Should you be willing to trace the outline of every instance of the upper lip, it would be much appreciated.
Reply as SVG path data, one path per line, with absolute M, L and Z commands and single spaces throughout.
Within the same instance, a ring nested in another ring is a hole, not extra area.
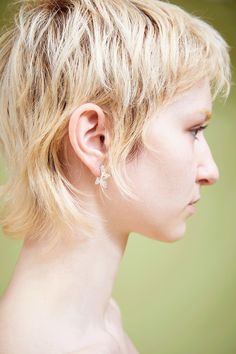
M 200 197 L 195 198 L 192 202 L 188 203 L 190 204 L 194 204 L 197 203 L 200 199 Z

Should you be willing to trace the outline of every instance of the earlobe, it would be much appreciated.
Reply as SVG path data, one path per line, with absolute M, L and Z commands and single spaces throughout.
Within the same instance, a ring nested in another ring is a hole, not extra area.
M 76 154 L 80 159 L 90 170 L 97 178 L 100 174 L 100 167 L 104 162 L 106 155 L 107 150 L 106 145 L 107 141 L 103 139 L 107 139 L 106 130 L 106 120 L 105 115 L 103 111 L 100 107 L 95 104 L 91 103 L 87 103 L 80 106 L 74 110 L 70 117 L 69 124 L 68 133 L 70 142 Z

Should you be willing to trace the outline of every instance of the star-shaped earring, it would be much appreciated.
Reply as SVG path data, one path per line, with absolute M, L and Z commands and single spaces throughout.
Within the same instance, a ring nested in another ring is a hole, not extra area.
M 104 165 L 101 165 L 100 168 L 100 176 L 96 178 L 95 184 L 100 184 L 103 188 L 107 189 L 107 183 L 106 179 L 110 176 L 109 174 L 105 172 L 105 168 Z

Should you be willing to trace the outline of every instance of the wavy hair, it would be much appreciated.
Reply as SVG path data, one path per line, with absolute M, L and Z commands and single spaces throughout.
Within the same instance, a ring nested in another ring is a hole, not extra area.
M 77 189 L 69 182 L 64 173 L 66 152 L 62 142 L 67 133 L 69 117 L 76 107 L 87 102 L 92 102 L 103 108 L 111 129 L 111 143 L 108 154 L 108 164 L 109 172 L 125 198 L 137 198 L 129 183 L 125 168 L 127 161 L 134 158 L 144 146 L 148 147 L 148 142 L 145 136 L 151 117 L 172 99 L 174 95 L 190 88 L 199 80 L 207 76 L 210 80 L 213 100 L 217 95 L 227 98 L 230 88 L 230 63 L 228 45 L 217 31 L 204 21 L 186 12 L 178 6 L 155 0 L 44 0 L 36 1 L 22 0 L 17 5 L 16 14 L 9 28 L 4 30 L 0 38 L 0 145 L 8 180 L 1 187 L 1 212 L 0 223 L 5 234 L 13 238 L 35 239 L 53 235 L 50 241 L 54 242 L 58 235 L 68 238 L 76 224 L 87 235 L 95 234 L 99 224 L 99 217 L 93 211 L 88 195 Z

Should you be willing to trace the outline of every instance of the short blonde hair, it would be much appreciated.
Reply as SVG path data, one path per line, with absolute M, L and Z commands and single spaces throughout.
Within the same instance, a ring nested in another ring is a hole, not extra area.
M 124 197 L 135 198 L 135 194 L 128 185 L 125 170 L 126 161 L 134 158 L 143 147 L 147 145 L 145 134 L 152 115 L 172 99 L 175 94 L 186 90 L 206 76 L 210 79 L 213 99 L 219 94 L 224 97 L 228 96 L 230 88 L 230 62 L 227 45 L 218 32 L 208 24 L 177 6 L 162 1 L 152 0 L 48 0 L 36 1 L 22 0 L 20 4 L 14 23 L 0 38 L 0 138 L 1 148 L 7 170 L 8 180 L 1 190 L 2 209 L 0 222 L 4 233 L 13 238 L 37 239 L 38 235 L 47 234 L 50 229 L 54 242 L 57 234 L 67 237 L 76 225 L 88 235 L 95 234 L 100 220 L 93 212 L 87 195 L 73 186 L 64 175 L 62 156 L 66 155 L 61 142 L 67 133 L 69 117 L 74 109 L 82 103 L 92 102 L 103 108 L 111 129 L 111 144 L 109 148 L 107 166 L 111 175 Z

